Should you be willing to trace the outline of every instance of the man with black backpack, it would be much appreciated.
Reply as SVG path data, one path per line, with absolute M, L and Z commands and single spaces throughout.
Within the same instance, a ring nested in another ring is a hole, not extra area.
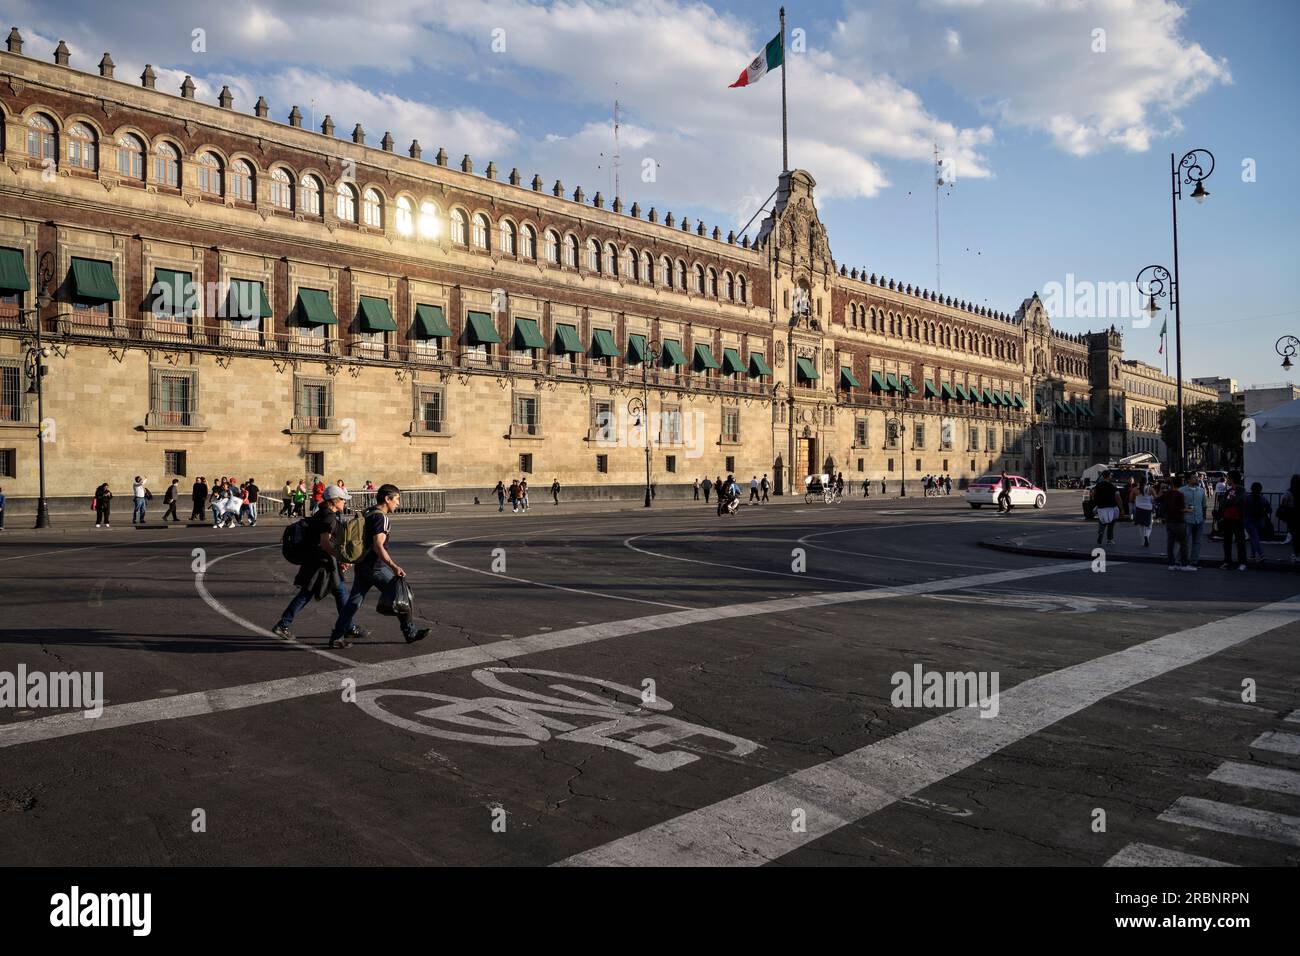
M 282 536 L 282 552 L 287 561 L 301 566 L 293 582 L 299 589 L 271 631 L 276 635 L 287 640 L 295 639 L 289 629 L 295 617 L 310 601 L 320 599 L 332 591 L 339 616 L 343 615 L 347 596 L 343 575 L 351 565 L 342 561 L 334 543 L 334 538 L 338 516 L 343 512 L 350 497 L 346 492 L 336 486 L 330 486 L 325 491 L 321 507 L 312 514 L 288 526 Z M 354 627 L 348 637 L 365 637 L 364 631 Z
M 390 535 L 390 517 L 400 505 L 400 490 L 392 483 L 385 483 L 376 491 L 375 506 L 357 520 L 365 522 L 358 529 L 351 523 L 344 531 L 341 557 L 356 559 L 355 577 L 351 591 L 331 634 L 330 647 L 347 646 L 355 615 L 362 605 L 370 589 L 377 588 L 381 591 L 381 612 L 385 603 L 390 605 L 400 579 L 405 578 L 405 571 L 394 560 L 388 550 Z M 394 611 L 407 644 L 417 642 L 428 636 L 430 628 L 416 628 L 409 612 Z M 362 541 L 356 542 L 356 530 L 361 530 Z

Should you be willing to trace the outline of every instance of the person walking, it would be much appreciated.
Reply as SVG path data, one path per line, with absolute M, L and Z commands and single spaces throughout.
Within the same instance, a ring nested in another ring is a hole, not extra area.
M 496 484 L 492 494 L 497 497 L 499 506 L 498 510 L 501 514 L 504 510 L 504 506 L 506 495 L 506 491 L 503 482 L 499 480 Z
M 293 486 L 291 480 L 286 479 L 282 493 L 282 501 L 281 508 L 279 512 L 279 517 L 287 517 L 291 515 L 293 511 Z
M 1172 487 L 1165 493 L 1166 503 L 1166 521 L 1165 526 L 1168 569 L 1173 571 L 1190 570 L 1194 567 L 1190 562 L 1187 544 L 1186 523 L 1187 505 L 1181 491 L 1176 487 Z
M 209 489 L 204 476 L 199 476 L 192 487 L 192 508 L 190 521 L 203 520 Z
M 521 477 L 519 485 L 519 493 L 522 511 L 527 512 L 530 506 L 528 494 L 527 479 Z
M 1176 489 L 1180 490 L 1184 504 L 1184 513 L 1188 550 L 1188 567 L 1192 570 L 1199 570 L 1200 550 L 1204 532 L 1207 513 L 1207 498 L 1203 481 L 1190 475 L 1185 477 L 1182 488 L 1177 489 L 1177 481 L 1173 482 L 1163 493 L 1162 500 L 1164 520 L 1168 523 L 1171 498 L 1169 492 Z
M 713 489 L 714 485 L 711 479 L 706 476 L 700 485 L 700 487 L 703 493 L 705 504 L 709 503 L 711 490 Z
M 5 504 L 6 500 L 2 487 L 0 487 L 0 531 L 4 531 Z
M 297 484 L 292 494 L 293 500 L 293 509 L 292 514 L 294 517 L 301 518 L 306 516 L 306 504 L 308 497 L 306 486 L 304 481 L 300 479 Z
M 881 495 L 885 495 L 887 490 L 886 487 L 886 479 L 882 476 L 880 484 L 881 486 Z
M 329 592 L 333 595 L 338 618 L 343 616 L 348 595 L 344 577 L 350 566 L 341 561 L 332 541 L 337 519 L 345 509 L 348 498 L 341 489 L 331 487 L 326 491 L 321 508 L 305 519 L 306 525 L 303 534 L 304 551 L 294 583 L 298 590 L 272 628 L 272 633 L 286 640 L 295 640 L 290 628 L 298 613 L 310 602 L 323 597 L 322 590 L 317 588 L 318 574 L 329 575 Z M 365 632 L 353 624 L 348 633 L 349 639 L 365 636 Z
M 1135 525 L 1139 530 L 1143 547 L 1148 547 L 1153 525 L 1155 502 L 1151 487 L 1146 483 L 1136 490 L 1133 505 L 1133 520 Z M 1183 547 L 1186 548 L 1186 540 Z
M 180 520 L 177 513 L 177 508 L 179 493 L 179 479 L 174 479 L 168 487 L 164 495 L 164 503 L 166 507 L 162 520 L 165 524 L 167 522 L 169 515 L 174 523 L 178 523 Z
M 96 516 L 96 527 L 111 527 L 110 521 L 111 513 L 111 500 L 113 496 L 108 483 L 104 482 L 96 490 L 94 497 Z
M 325 490 L 325 486 L 318 475 L 314 479 L 311 493 L 312 511 L 318 510 L 323 499 Z
M 1272 508 L 1268 499 L 1264 496 L 1262 482 L 1253 482 L 1249 493 L 1245 499 L 1243 508 L 1245 529 L 1250 543 L 1250 560 L 1255 563 L 1263 562 L 1262 535 L 1267 527 L 1272 515 Z
M 698 501 L 700 498 L 700 482 L 698 477 L 693 479 L 693 500 Z
M 759 485 L 757 475 L 753 475 L 749 486 L 750 492 L 749 503 L 756 503 L 759 499 Z
M 1009 513 L 1012 507 L 1011 500 L 1011 480 L 1004 469 L 1000 476 L 1000 492 L 997 499 L 999 513 Z
M 511 504 L 512 513 L 518 513 L 519 509 L 519 483 L 517 479 L 512 480 L 508 493 L 508 497 Z
M 765 503 L 770 503 L 769 494 L 771 484 L 766 473 L 765 472 L 760 482 L 760 487 L 761 495 L 760 502 Z
M 834 480 L 835 498 L 837 503 L 842 501 L 845 483 L 842 472 L 837 472 Z
M 1119 517 L 1119 491 L 1111 480 L 1111 471 L 1105 470 L 1093 489 L 1093 502 L 1098 523 L 1097 545 L 1103 544 L 1103 533 L 1107 543 L 1114 543 L 1114 526 Z
M 559 506 L 559 497 L 561 489 L 560 483 L 557 476 L 553 481 L 551 488 L 551 492 L 555 506 Z
M 1237 569 L 1241 571 L 1247 570 L 1247 557 L 1244 527 L 1244 494 L 1242 489 L 1240 472 L 1233 470 L 1228 473 L 1224 494 L 1217 501 L 1220 529 L 1223 539 L 1224 561 L 1220 568 L 1227 570 L 1233 567 L 1233 545 L 1236 541 Z
M 133 486 L 133 525 L 145 523 L 147 502 L 152 496 L 146 487 L 147 479 L 135 475 Z
M 398 580 L 406 576 L 404 569 L 396 563 L 389 551 L 391 536 L 391 517 L 400 505 L 400 489 L 391 483 L 384 483 L 376 491 L 376 505 L 364 514 L 365 552 L 355 567 L 353 584 L 348 598 L 331 634 L 330 647 L 347 646 L 346 636 L 352 629 L 356 614 L 363 604 L 366 596 L 372 588 L 378 588 L 382 594 L 391 596 Z M 417 628 L 408 614 L 398 614 L 397 618 L 403 635 L 408 644 L 423 640 L 430 632 L 430 628 Z M 339 488 L 334 494 L 342 493 L 346 500 L 351 497 Z
M 1277 517 L 1287 525 L 1292 551 L 1291 562 L 1300 564 L 1300 474 L 1293 474 L 1289 483 L 1289 487 L 1280 500 L 1277 512 Z

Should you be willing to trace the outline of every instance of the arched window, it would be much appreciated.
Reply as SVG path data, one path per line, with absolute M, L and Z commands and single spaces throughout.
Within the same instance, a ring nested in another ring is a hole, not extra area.
M 642 254 L 642 281 L 652 285 L 654 284 L 654 258 L 648 251 Z
M 221 160 L 212 152 L 205 152 L 200 156 L 198 166 L 198 186 L 201 193 L 213 196 L 223 196 L 223 181 Z
M 737 297 L 739 302 L 743 303 L 747 303 L 747 281 L 745 275 L 737 275 Z
M 38 160 L 49 160 L 57 162 L 58 158 L 56 127 L 52 120 L 42 114 L 36 113 L 29 118 L 27 124 L 27 153 L 30 158 Z
M 530 225 L 524 225 L 522 232 L 522 246 L 521 253 L 523 258 L 530 261 L 536 261 L 537 257 L 537 251 L 536 230 Z
M 120 176 L 138 180 L 144 180 L 144 145 L 139 138 L 131 134 L 123 134 L 117 140 L 117 170 Z
M 432 240 L 437 238 L 440 229 L 440 224 L 437 206 L 431 201 L 425 199 L 420 206 L 417 227 L 421 238 Z
M 672 261 L 665 255 L 661 260 L 661 276 L 660 280 L 664 286 L 670 289 L 674 286 L 674 269 Z
M 96 167 L 96 137 L 94 131 L 87 125 L 80 123 L 76 123 L 67 130 L 68 161 L 71 166 L 93 171 Z
M 587 244 L 586 268 L 591 271 L 599 273 L 601 269 L 601 255 L 599 243 L 594 239 L 590 239 Z
M 606 245 L 605 256 L 605 273 L 612 277 L 617 277 L 619 273 L 619 253 L 617 248 L 612 242 Z
M 715 269 L 711 268 L 708 271 L 708 293 L 711 297 L 716 299 L 718 296 L 718 276 Z
M 231 165 L 230 188 L 231 194 L 237 199 L 247 202 L 252 202 L 254 195 L 254 174 L 251 165 L 243 160 L 237 160 Z
M 453 209 L 451 217 L 452 231 L 451 238 L 453 243 L 463 246 L 468 245 L 467 229 L 468 231 L 468 222 L 467 217 L 463 210 L 459 209 Z
M 339 220 L 353 223 L 357 222 L 357 194 L 355 188 L 346 182 L 341 182 L 337 185 L 336 194 L 336 215 Z
M 307 215 L 318 217 L 322 216 L 322 200 L 323 188 L 321 182 L 314 176 L 308 175 L 303 177 L 301 185 L 301 211 Z
M 477 249 L 486 250 L 489 248 L 488 241 L 488 236 L 490 228 L 489 220 L 485 214 L 476 214 L 473 220 L 473 244 Z
M 272 170 L 270 184 L 272 206 L 286 211 L 294 210 L 293 179 L 289 172 L 282 167 L 277 167 Z
M 578 240 L 576 236 L 570 235 L 565 237 L 564 248 L 564 265 L 576 269 L 578 261 Z
M 413 235 L 415 228 L 413 203 L 407 196 L 399 196 L 397 200 L 396 223 L 397 232 L 404 237 Z
M 175 147 L 166 142 L 159 142 L 154 149 L 154 166 L 153 177 L 156 183 L 178 189 L 180 178 L 180 163 L 179 154 Z
M 702 295 L 706 293 L 705 276 L 703 266 L 697 265 L 694 267 L 695 293 Z
M 504 254 L 513 256 L 518 254 L 516 229 L 514 224 L 508 220 L 501 220 L 499 228 L 500 237 L 499 242 L 499 249 Z
M 546 261 L 554 265 L 560 265 L 560 243 L 558 234 L 553 230 L 548 230 L 545 235 L 545 257 Z
M 383 228 L 383 217 L 382 212 L 383 206 L 381 197 L 377 190 L 372 188 L 366 190 L 363 197 L 363 221 L 366 226 L 374 228 Z
M 686 265 L 683 260 L 678 260 L 677 265 L 677 287 L 684 292 L 687 288 L 687 274 Z

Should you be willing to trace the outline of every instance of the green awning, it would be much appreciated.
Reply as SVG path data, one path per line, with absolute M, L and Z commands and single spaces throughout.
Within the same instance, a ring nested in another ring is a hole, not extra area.
M 443 307 L 439 305 L 417 304 L 415 311 L 415 318 L 413 330 L 413 337 L 418 340 L 425 340 L 448 337 L 452 334 L 450 327 L 446 320 Z
M 333 310 L 328 293 L 322 290 L 300 288 L 297 301 L 299 320 L 301 324 L 312 325 L 337 325 L 337 319 Z
M 592 336 L 591 355 L 596 358 L 616 358 L 619 354 L 612 333 L 605 329 L 594 329 Z
M 946 382 L 940 382 L 940 388 L 941 396 L 950 399 L 957 397 L 950 383 Z
M 397 327 L 387 300 L 364 295 L 359 298 L 360 323 L 360 331 L 364 333 L 397 332 Z
M 560 354 L 584 354 L 586 350 L 582 344 L 577 331 L 576 326 L 567 324 L 556 324 L 555 330 L 556 346 L 556 352 Z
M 897 391 L 901 389 L 895 373 L 886 373 L 885 378 L 885 384 L 888 391 Z
M 717 369 L 720 367 L 709 346 L 705 344 L 696 344 L 694 350 L 694 365 L 696 370 Z
M 1025 403 L 1020 393 L 1015 393 L 1013 397 L 1013 401 L 1015 406 L 1019 408 L 1026 408 Z
M 270 317 L 272 313 L 263 284 L 257 281 L 233 279 L 230 282 L 223 318 L 238 320 L 251 320 Z
M 1080 407 L 1085 416 L 1090 418 L 1094 416 L 1094 412 L 1089 404 L 1080 403 L 1079 407 Z
M 886 390 L 886 385 L 879 372 L 872 371 L 870 374 L 871 382 L 871 386 L 878 391 L 882 391 Z
M 772 371 L 765 361 L 765 357 L 762 353 L 750 352 L 750 374 L 755 377 L 768 376 L 772 376 Z
M 687 364 L 686 358 L 681 348 L 680 341 L 673 339 L 666 339 L 663 344 L 663 359 L 665 367 L 680 367 Z
M 934 385 L 930 380 L 924 380 L 924 397 L 938 397 L 939 394 Z
M 546 349 L 545 341 L 541 333 L 536 320 L 528 318 L 520 318 L 515 320 L 511 341 L 511 347 L 517 349 Z
M 804 357 L 797 357 L 797 377 L 802 378 L 808 381 L 814 381 L 819 380 L 820 376 L 812 361 L 808 358 Z
M 23 255 L 20 250 L 5 248 L 0 248 L 0 291 L 11 292 L 22 292 L 29 291 L 30 285 L 27 275 Z
M 111 262 L 73 257 L 71 263 L 73 294 L 78 299 L 96 302 L 119 301 L 120 296 L 113 274 Z
M 1069 414 L 1070 410 L 1069 407 L 1061 400 L 1057 399 L 1054 403 L 1058 411 Z
M 488 313 L 479 311 L 469 311 L 467 314 L 468 326 L 466 330 L 467 343 L 475 346 L 501 343 L 501 340 L 491 317 Z
M 903 397 L 907 397 L 918 390 L 913 384 L 909 376 L 904 374 L 901 378 L 901 385 L 904 392 Z
M 733 348 L 724 348 L 723 353 L 722 369 L 725 374 L 743 374 L 745 371 L 745 367 L 737 350 Z
M 1002 391 L 1003 404 L 1011 408 L 1014 404 L 1012 395 L 1010 391 Z
M 991 390 L 985 389 L 982 392 L 982 399 L 985 404 L 995 404 Z
M 1001 405 L 1002 401 L 1000 393 L 995 390 L 988 390 L 986 393 L 986 400 L 990 402 L 990 404 L 997 405 Z
M 196 296 L 194 292 L 191 273 L 160 268 L 155 269 L 154 282 L 149 291 L 150 309 L 157 315 L 188 316 L 193 313 Z
M 969 402 L 974 400 L 969 392 L 963 384 L 955 383 L 954 387 L 957 394 L 961 400 Z
M 648 359 L 648 349 L 646 335 L 633 333 L 628 335 L 628 364 L 645 364 Z
M 859 382 L 854 375 L 851 367 L 847 366 L 841 366 L 840 370 L 841 374 L 841 382 L 850 387 L 856 388 L 861 387 Z

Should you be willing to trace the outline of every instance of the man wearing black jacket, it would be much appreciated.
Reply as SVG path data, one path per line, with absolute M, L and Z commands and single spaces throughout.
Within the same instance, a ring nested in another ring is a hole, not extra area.
M 350 497 L 340 488 L 332 485 L 327 488 L 320 508 L 303 520 L 307 522 L 305 537 L 309 551 L 294 579 L 298 592 L 285 609 L 272 631 L 275 635 L 291 641 L 295 638 L 289 629 L 295 617 L 307 604 L 318 596 L 318 592 L 313 586 L 319 572 L 331 574 L 332 593 L 338 613 L 342 615 L 348 595 L 342 576 L 351 566 L 339 561 L 333 542 L 333 535 L 337 519 L 343 512 Z M 348 638 L 364 637 L 365 633 L 360 628 L 352 627 L 349 631 Z
M 192 488 L 192 513 L 189 520 L 203 520 L 205 515 L 205 507 L 209 492 L 209 488 L 205 481 L 204 476 L 199 476 Z

